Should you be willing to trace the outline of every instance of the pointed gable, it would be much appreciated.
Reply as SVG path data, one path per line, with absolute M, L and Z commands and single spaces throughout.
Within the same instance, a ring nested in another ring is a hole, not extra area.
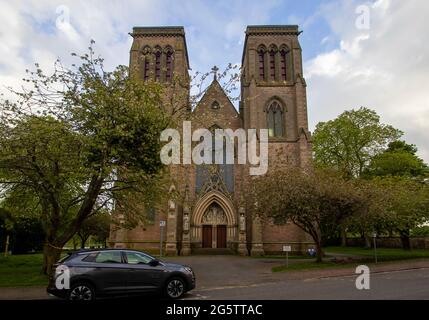
M 205 93 L 193 111 L 193 115 L 194 119 L 198 119 L 204 127 L 208 128 L 214 125 L 216 125 L 222 128 L 228 128 L 235 129 L 241 126 L 241 121 L 239 114 L 219 83 L 215 78 L 207 89 Z
M 215 78 L 207 89 L 205 93 L 201 99 L 198 103 L 194 111 L 196 113 L 200 112 L 199 109 L 204 109 L 204 112 L 206 108 L 213 110 L 213 112 L 221 111 L 223 113 L 227 113 L 231 115 L 238 115 L 238 113 L 234 106 L 228 97 L 219 83 Z M 218 102 L 218 109 L 212 107 L 214 102 Z

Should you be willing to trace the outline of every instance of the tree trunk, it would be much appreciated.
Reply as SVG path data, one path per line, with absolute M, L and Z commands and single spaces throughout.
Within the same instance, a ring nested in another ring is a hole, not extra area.
M 346 228 L 344 227 L 340 227 L 341 243 L 341 247 L 346 247 L 347 245 L 347 235 Z
M 43 251 L 43 265 L 42 272 L 47 275 L 51 275 L 54 270 L 53 271 L 53 266 L 60 258 L 62 250 L 58 246 L 54 246 L 50 244 L 46 243 L 45 243 Z
M 89 237 L 81 237 L 81 249 L 85 249 L 85 245 Z
M 323 254 L 322 246 L 321 245 L 321 241 L 319 240 L 314 242 L 316 242 L 316 262 L 322 262 Z
M 411 244 L 409 235 L 409 231 L 408 230 L 402 231 L 404 230 L 400 231 L 400 237 L 403 249 L 406 250 L 411 250 Z
M 368 236 L 365 232 L 364 236 L 365 244 L 365 248 L 370 249 L 372 247 L 371 238 L 372 237 Z

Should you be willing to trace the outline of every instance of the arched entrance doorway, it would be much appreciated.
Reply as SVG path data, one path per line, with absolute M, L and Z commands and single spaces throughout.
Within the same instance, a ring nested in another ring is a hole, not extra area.
M 191 237 L 192 247 L 195 248 L 221 249 L 225 248 L 234 249 L 234 245 L 237 241 L 237 225 L 234 208 L 232 202 L 223 194 L 217 191 L 212 191 L 203 196 L 197 203 L 193 211 L 192 216 Z
M 227 219 L 224 211 L 218 203 L 213 202 L 207 209 L 203 215 L 202 222 L 202 248 L 227 248 Z

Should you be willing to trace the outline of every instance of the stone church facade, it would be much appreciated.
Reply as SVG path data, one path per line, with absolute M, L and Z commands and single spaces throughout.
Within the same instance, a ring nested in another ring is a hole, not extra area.
M 236 253 L 242 255 L 258 255 L 279 253 L 284 245 L 291 245 L 294 252 L 306 250 L 312 243 L 309 236 L 291 223 L 280 226 L 251 216 L 244 195 L 246 183 L 251 179 L 248 165 L 230 164 L 207 166 L 191 164 L 183 165 L 170 165 L 172 180 L 170 190 L 182 195 L 180 200 L 172 197 L 153 211 L 153 222 L 141 225 L 131 230 L 112 228 L 109 243 L 111 247 L 124 247 L 144 250 L 155 253 L 159 251 L 161 235 L 160 221 L 166 221 L 163 230 L 163 252 L 172 255 L 186 255 L 204 253 Z M 247 26 L 242 58 L 241 97 L 238 111 L 233 105 L 216 78 L 216 71 L 211 83 L 195 108 L 184 108 L 183 119 L 191 120 L 192 129 L 206 128 L 212 131 L 217 128 L 230 129 L 269 129 L 269 171 L 283 165 L 305 166 L 311 158 L 311 137 L 308 129 L 306 91 L 306 85 L 303 75 L 301 48 L 298 39 L 298 26 L 280 25 L 276 26 Z M 130 66 L 142 79 L 158 81 L 166 85 L 165 95 L 168 100 L 180 93 L 170 87 L 174 76 L 189 84 L 188 72 L 190 68 L 184 29 L 180 27 L 136 27 L 131 34 L 133 42 L 130 54 Z M 189 96 L 189 86 L 183 85 L 179 90 L 183 96 Z

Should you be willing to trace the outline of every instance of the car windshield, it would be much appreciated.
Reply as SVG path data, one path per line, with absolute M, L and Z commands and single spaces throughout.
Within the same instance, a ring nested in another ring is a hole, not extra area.
M 72 253 L 67 253 L 67 254 L 60 258 L 57 263 L 62 263 L 69 259 L 72 255 Z

